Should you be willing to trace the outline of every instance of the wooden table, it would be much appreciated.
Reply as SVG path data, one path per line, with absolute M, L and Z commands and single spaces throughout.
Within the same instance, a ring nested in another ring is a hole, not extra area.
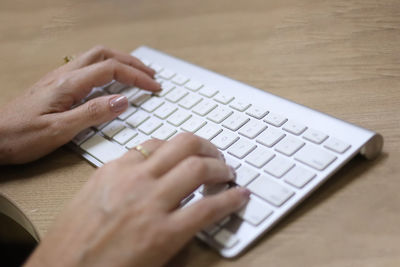
M 384 151 L 377 160 L 367 161 L 360 157 L 355 158 L 243 256 L 234 260 L 226 260 L 198 241 L 192 242 L 171 262 L 175 266 L 400 266 L 400 163 L 400 4 L 399 0 L 276 1 L 254 0 L 243 1 L 221 0 L 181 1 L 120 0 L 116 1 L 2 0 L 0 6 L 0 77 L 1 85 L 0 104 L 4 104 L 49 71 L 62 63 L 63 56 L 85 50 L 96 44 L 101 44 L 128 52 L 138 46 L 145 44 L 246 83 L 381 133 L 385 139 Z M 65 147 L 41 159 L 28 165 L 0 168 L 0 191 L 16 202 L 33 222 L 40 235 L 44 234 L 64 205 L 79 189 L 95 169 L 87 162 Z

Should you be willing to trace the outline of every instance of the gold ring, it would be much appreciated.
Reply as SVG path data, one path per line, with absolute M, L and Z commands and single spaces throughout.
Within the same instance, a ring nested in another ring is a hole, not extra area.
M 64 64 L 66 64 L 74 59 L 74 57 L 72 56 L 64 56 L 63 61 L 64 59 Z
M 150 155 L 150 154 L 142 145 L 138 145 L 134 147 L 135 150 L 141 153 L 144 158 L 147 159 Z

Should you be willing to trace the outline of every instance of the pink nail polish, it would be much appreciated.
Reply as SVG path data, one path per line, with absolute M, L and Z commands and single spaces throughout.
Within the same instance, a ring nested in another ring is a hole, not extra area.
M 112 98 L 111 98 L 109 102 L 111 110 L 116 113 L 119 113 L 123 111 L 127 108 L 128 104 L 128 101 L 126 97 L 124 96 L 116 96 Z

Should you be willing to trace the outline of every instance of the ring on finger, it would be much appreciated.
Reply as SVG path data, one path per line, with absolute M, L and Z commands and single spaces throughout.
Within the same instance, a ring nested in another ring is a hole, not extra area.
M 150 154 L 142 145 L 138 145 L 133 148 L 137 151 L 146 159 L 150 156 Z

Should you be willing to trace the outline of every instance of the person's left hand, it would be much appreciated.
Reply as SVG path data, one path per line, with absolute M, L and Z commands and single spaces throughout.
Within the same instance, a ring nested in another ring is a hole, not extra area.
M 75 108 L 71 107 L 80 102 L 94 87 L 103 85 L 115 80 L 125 84 L 139 87 L 154 92 L 161 90 L 160 85 L 153 79 L 154 71 L 145 65 L 138 59 L 132 56 L 98 46 L 83 54 L 67 64 L 49 73 L 17 99 L 0 109 L 0 164 L 17 164 L 32 161 L 52 151 L 58 147 L 68 142 L 80 131 L 91 126 L 97 125 L 113 119 L 123 112 L 128 106 L 128 99 L 121 95 L 112 95 L 95 98 Z

